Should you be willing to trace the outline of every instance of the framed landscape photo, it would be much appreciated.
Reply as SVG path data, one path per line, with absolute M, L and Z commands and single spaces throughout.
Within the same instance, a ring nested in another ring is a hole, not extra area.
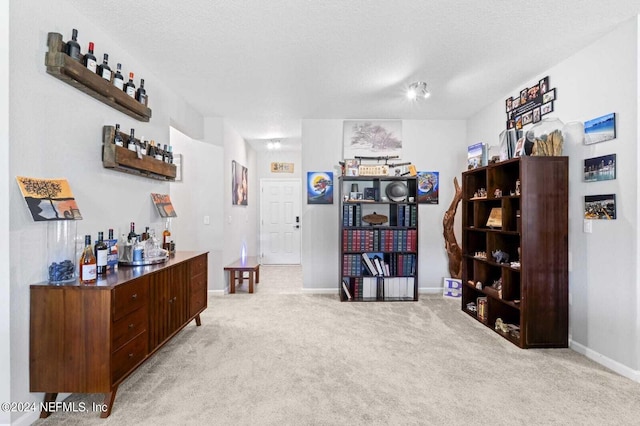
M 402 120 L 345 120 L 343 124 L 343 158 L 347 159 L 352 158 L 372 156 L 376 157 L 387 156 L 396 156 L 401 159 L 402 153 Z
M 603 195 L 588 195 L 584 197 L 584 219 L 612 220 L 616 219 L 616 199 L 615 194 L 607 194 Z
M 584 160 L 584 182 L 595 182 L 616 179 L 616 153 L 604 156 L 589 158 Z
M 586 144 L 593 144 L 608 141 L 616 138 L 616 113 L 611 113 L 606 115 L 585 121 L 584 126 L 585 137 L 584 142 Z

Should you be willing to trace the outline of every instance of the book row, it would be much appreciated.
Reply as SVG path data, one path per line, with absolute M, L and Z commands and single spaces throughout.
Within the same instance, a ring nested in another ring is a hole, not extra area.
M 413 227 L 417 226 L 418 212 L 417 206 L 414 204 L 410 205 L 404 204 L 391 204 L 389 211 L 390 214 L 388 226 L 396 226 Z M 362 215 L 362 205 L 359 203 L 346 203 L 343 205 L 342 222 L 343 226 L 346 227 L 363 226 Z
M 348 300 L 353 299 L 387 300 L 413 300 L 415 297 L 415 277 L 360 277 L 358 278 L 344 279 L 342 285 L 344 292 Z
M 344 251 L 417 251 L 417 229 L 401 229 L 397 230 L 385 229 L 371 229 L 353 230 L 343 229 L 342 242 Z
M 343 275 L 348 276 L 395 276 L 406 277 L 415 275 L 416 267 L 416 255 L 412 254 L 386 253 L 370 253 L 352 254 L 347 254 L 343 255 Z

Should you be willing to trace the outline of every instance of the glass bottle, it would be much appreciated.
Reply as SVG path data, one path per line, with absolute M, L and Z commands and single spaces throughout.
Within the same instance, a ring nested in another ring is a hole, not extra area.
M 113 85 L 118 88 L 118 89 L 123 90 L 124 86 L 124 79 L 121 72 L 121 64 L 119 63 L 118 62 L 116 72 L 113 79 Z
M 170 225 L 170 221 L 168 219 L 166 222 L 165 229 L 163 232 L 163 243 L 162 248 L 168 251 L 170 250 L 169 245 L 171 238 L 171 233 L 169 229 Z
M 130 151 L 134 151 L 135 153 L 136 149 L 135 134 L 134 128 L 131 128 L 130 134 L 127 147 Z
M 103 232 L 98 232 L 98 239 L 94 247 L 94 250 L 96 258 L 96 266 L 98 275 L 106 274 L 107 270 L 108 247 L 106 243 L 103 238 Z
M 146 91 L 144 87 L 144 79 L 140 79 L 140 86 L 136 92 L 135 97 L 136 100 L 142 104 L 145 105 L 147 104 L 146 97 Z
M 97 72 L 97 63 L 96 58 L 94 54 L 94 43 L 90 41 L 87 54 L 84 55 L 83 62 L 86 68 L 95 73 Z
M 72 40 L 67 41 L 66 46 L 66 54 L 75 60 L 80 61 L 80 56 L 81 56 L 79 43 L 77 41 L 77 37 L 78 33 L 77 29 L 72 29 Z
M 112 73 L 111 69 L 108 65 L 108 54 L 104 52 L 103 59 L 103 63 L 100 65 L 98 67 L 97 73 L 104 79 L 110 82 L 111 81 Z
M 114 144 L 121 147 L 124 147 L 124 142 L 122 137 L 120 134 L 120 126 L 121 125 L 117 124 L 115 126 L 115 133 L 114 140 Z
M 134 73 L 130 71 L 129 76 L 129 80 L 124 86 L 124 90 L 130 97 L 135 98 L 136 90 L 136 88 L 133 81 L 134 77 Z
M 80 279 L 81 283 L 92 283 L 96 282 L 97 278 L 97 271 L 96 258 L 93 249 L 91 245 L 91 235 L 85 235 L 85 247 L 83 251 L 79 261 Z

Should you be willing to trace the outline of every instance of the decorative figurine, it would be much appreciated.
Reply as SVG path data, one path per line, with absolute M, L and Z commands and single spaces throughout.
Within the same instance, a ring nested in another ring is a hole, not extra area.
M 509 261 L 509 255 L 501 250 L 495 250 L 493 251 L 492 252 L 492 256 L 495 260 L 496 263 L 508 263 Z
M 500 189 L 496 189 L 494 192 L 494 196 L 495 198 L 499 198 L 502 197 L 502 191 Z
M 520 195 L 520 180 L 518 179 L 517 178 L 516 183 L 515 194 L 518 195 Z

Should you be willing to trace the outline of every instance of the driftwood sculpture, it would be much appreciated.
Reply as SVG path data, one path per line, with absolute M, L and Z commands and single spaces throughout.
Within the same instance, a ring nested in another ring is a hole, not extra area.
M 445 241 L 445 246 L 449 260 L 449 271 L 451 278 L 461 279 L 462 259 L 462 251 L 456 240 L 453 227 L 457 207 L 462 197 L 462 190 L 456 178 L 454 178 L 455 194 L 453 199 L 448 209 L 444 214 L 443 225 L 444 230 L 443 234 Z

